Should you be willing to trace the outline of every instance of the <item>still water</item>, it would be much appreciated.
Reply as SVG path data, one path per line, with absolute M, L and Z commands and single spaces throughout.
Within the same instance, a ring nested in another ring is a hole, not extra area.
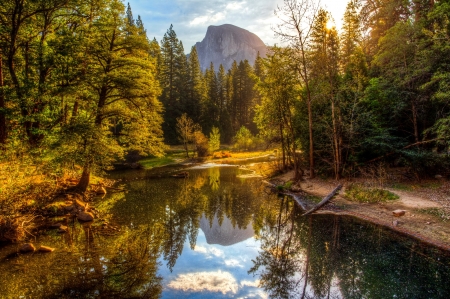
M 182 170 L 189 172 L 189 177 L 184 179 L 170 177 L 181 168 L 167 167 L 156 170 L 113 173 L 129 191 L 125 193 L 115 193 L 96 200 L 95 205 L 104 215 L 91 226 L 69 221 L 69 232 L 62 235 L 54 231 L 48 231 L 38 237 L 34 243 L 55 247 L 54 253 L 17 255 L 17 245 L 10 245 L 0 249 L 0 298 L 384 298 L 450 298 L 450 255 L 384 228 L 352 218 L 326 215 L 301 216 L 302 211 L 290 198 L 267 194 L 260 178 L 252 178 L 245 168 L 228 165 L 211 167 L 187 167 Z

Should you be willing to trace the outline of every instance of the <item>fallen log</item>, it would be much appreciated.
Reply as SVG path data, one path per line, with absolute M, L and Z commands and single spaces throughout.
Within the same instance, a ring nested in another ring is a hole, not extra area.
M 295 194 L 291 192 L 283 192 L 277 189 L 277 185 L 274 184 L 264 180 L 263 182 L 268 185 L 274 190 L 277 190 L 277 191 L 279 194 L 291 196 L 301 207 L 304 210 L 306 210 L 306 206 L 304 202 Z
M 342 184 L 340 184 L 328 195 L 320 202 L 313 208 L 308 211 L 301 216 L 305 216 L 310 214 L 313 213 L 318 210 L 326 204 L 342 187 Z

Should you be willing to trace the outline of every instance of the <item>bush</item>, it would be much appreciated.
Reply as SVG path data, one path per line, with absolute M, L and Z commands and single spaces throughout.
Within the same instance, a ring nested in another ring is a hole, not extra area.
M 235 142 L 235 147 L 239 150 L 246 150 L 250 149 L 253 144 L 253 140 L 254 138 L 250 131 L 244 126 L 243 126 L 237 132 L 235 138 L 234 136 Z
M 395 194 L 386 190 L 375 188 L 367 188 L 360 185 L 354 184 L 350 184 L 346 189 L 345 194 L 347 198 L 353 201 L 364 203 L 371 203 L 386 202 L 391 200 L 395 200 L 400 197 Z
M 200 157 L 205 157 L 207 156 L 209 152 L 209 148 L 208 139 L 201 131 L 196 131 L 194 134 L 194 140 L 197 153 L 197 156 Z

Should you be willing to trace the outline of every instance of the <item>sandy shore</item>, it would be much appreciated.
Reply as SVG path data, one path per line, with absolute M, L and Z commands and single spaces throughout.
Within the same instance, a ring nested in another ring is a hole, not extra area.
M 319 179 L 308 180 L 308 179 L 296 184 L 306 193 L 320 197 L 324 197 L 330 193 L 338 184 L 342 183 L 344 187 L 339 194 L 334 197 L 330 203 L 315 213 L 328 214 L 335 214 L 352 216 L 384 226 L 445 250 L 450 250 L 450 220 L 445 220 L 437 216 L 431 215 L 423 212 L 424 209 L 437 209 L 448 210 L 450 203 L 450 181 L 440 182 L 442 187 L 437 190 L 427 188 L 415 187 L 413 191 L 409 191 L 393 189 L 386 189 L 400 196 L 398 200 L 388 202 L 371 204 L 354 202 L 348 200 L 345 196 L 345 188 L 348 182 L 326 181 Z M 272 179 L 287 182 L 293 177 L 292 173 L 288 173 Z M 394 217 L 392 212 L 398 209 L 406 211 L 405 215 L 400 217 Z

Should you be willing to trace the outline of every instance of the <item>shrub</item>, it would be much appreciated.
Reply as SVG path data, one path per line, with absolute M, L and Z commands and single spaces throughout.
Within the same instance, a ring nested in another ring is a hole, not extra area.
M 197 153 L 197 156 L 200 157 L 205 157 L 207 156 L 209 151 L 208 138 L 200 131 L 196 131 L 194 134 L 194 140 Z
M 345 194 L 350 201 L 355 201 L 365 203 L 371 203 L 386 202 L 391 200 L 395 200 L 400 197 L 395 194 L 386 190 L 375 188 L 367 188 L 360 185 L 354 184 L 350 184 L 346 189 Z

